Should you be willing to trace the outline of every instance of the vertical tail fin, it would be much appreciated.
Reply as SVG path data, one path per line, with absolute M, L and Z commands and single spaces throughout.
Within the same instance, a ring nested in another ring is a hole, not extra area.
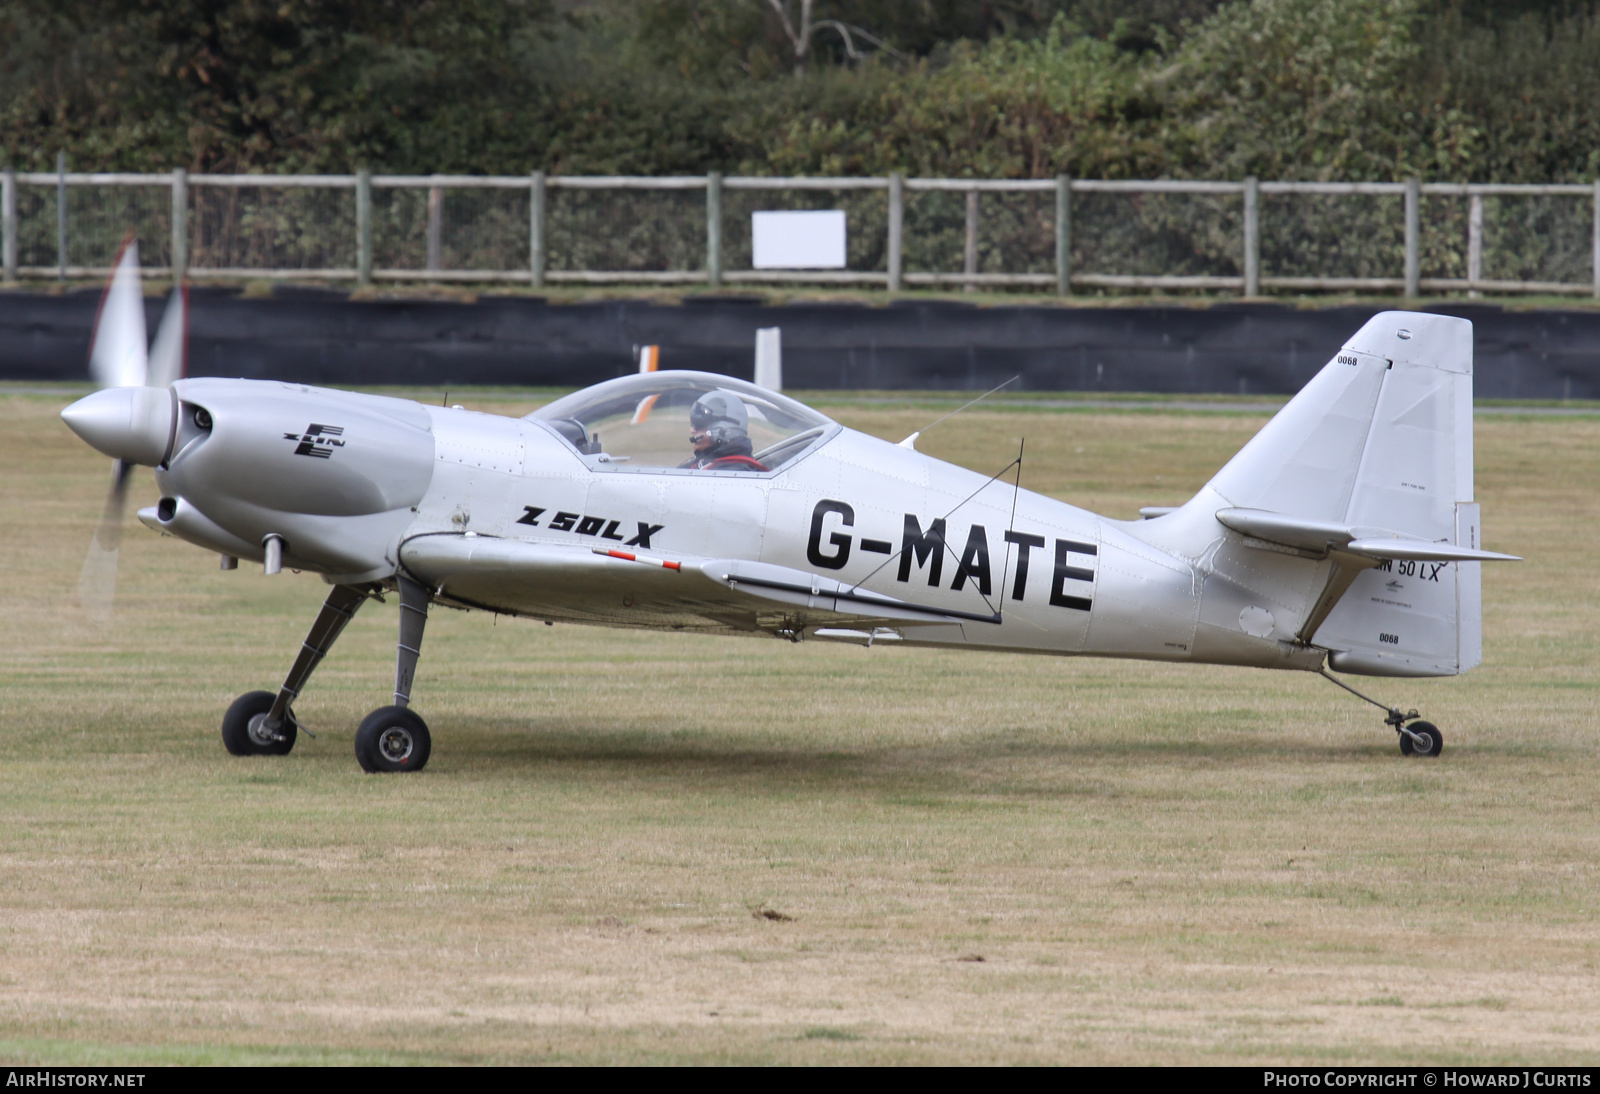
M 1301 640 L 1329 651 L 1334 669 L 1378 675 L 1453 675 L 1480 662 L 1481 609 L 1478 562 L 1375 559 L 1340 550 L 1353 540 L 1447 543 L 1479 549 L 1478 508 L 1473 504 L 1472 325 L 1464 319 L 1419 313 L 1387 312 L 1374 316 L 1316 376 L 1174 518 L 1171 533 L 1197 544 L 1214 537 L 1218 512 L 1248 557 L 1229 564 L 1229 580 L 1248 589 L 1271 567 L 1250 546 L 1264 539 L 1293 548 L 1305 561 L 1294 566 L 1311 584 L 1292 630 Z M 1291 572 L 1281 572 L 1278 601 L 1288 607 Z
M 1305 520 L 1374 526 L 1432 539 L 1454 538 L 1454 502 L 1472 499 L 1472 326 L 1467 320 L 1419 313 L 1385 312 L 1373 317 L 1289 404 L 1216 475 L 1208 487 L 1231 506 L 1263 510 Z

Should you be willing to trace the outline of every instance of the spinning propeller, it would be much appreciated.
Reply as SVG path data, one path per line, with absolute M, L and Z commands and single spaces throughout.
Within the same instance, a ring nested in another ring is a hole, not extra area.
M 90 617 L 101 623 L 109 621 L 114 598 L 118 556 L 129 480 L 136 464 L 158 465 L 166 455 L 176 416 L 171 384 L 183 376 L 186 364 L 188 299 L 186 286 L 176 286 L 160 323 L 154 345 L 148 349 L 137 243 L 130 237 L 119 253 L 97 317 L 90 352 L 90 374 L 101 390 L 67 408 L 61 415 L 71 429 L 92 446 L 114 459 L 112 478 L 101 517 L 82 569 L 79 597 Z

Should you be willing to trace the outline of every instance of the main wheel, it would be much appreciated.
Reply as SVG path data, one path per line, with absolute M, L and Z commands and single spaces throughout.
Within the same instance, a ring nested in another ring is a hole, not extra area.
M 1437 757 L 1442 751 L 1443 744 L 1442 735 L 1434 724 L 1424 721 L 1415 721 L 1406 727 L 1411 733 L 1422 739 L 1422 743 L 1413 741 L 1412 737 L 1403 732 L 1399 734 L 1400 749 L 1403 755 L 1416 755 L 1426 757 Z
M 274 734 L 265 729 L 264 722 L 276 699 L 274 692 L 254 691 L 240 696 L 230 706 L 224 716 L 221 728 L 222 739 L 229 753 L 237 756 L 260 755 L 285 755 L 291 751 L 297 739 L 297 726 L 291 714 L 285 717 L 282 727 Z
M 372 711 L 358 727 L 355 737 L 356 758 L 364 770 L 370 773 L 418 771 L 425 767 L 431 752 L 431 736 L 423 719 L 408 708 L 389 706 Z

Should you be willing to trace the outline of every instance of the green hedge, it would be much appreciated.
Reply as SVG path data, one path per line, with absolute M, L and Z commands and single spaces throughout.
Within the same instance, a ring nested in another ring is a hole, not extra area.
M 1047 0 L 1016 5 L 1038 17 L 1019 32 L 924 45 L 927 55 L 904 62 L 884 53 L 865 65 L 816 64 L 800 79 L 771 58 L 752 0 L 655 0 L 637 5 L 589 3 L 586 21 L 540 0 L 0 0 L 0 148 L 13 165 L 47 170 L 62 149 L 75 169 L 349 170 L 359 165 L 399 172 L 522 173 L 537 167 L 563 173 L 880 173 L 892 170 L 944 176 L 1293 178 L 1584 181 L 1600 171 L 1600 18 L 1584 5 L 1501 2 L 1494 18 L 1469 18 L 1450 0 L 1144 0 L 1110 9 L 1210 17 L 1135 34 L 1122 22 L 1089 34 L 1102 3 L 1057 1 L 1089 22 L 1045 21 Z M 905 22 L 913 5 L 843 5 L 864 20 L 878 9 Z M 724 35 L 744 52 L 717 52 Z
M 1033 22 L 990 26 L 986 37 L 919 41 L 923 56 L 847 65 L 823 56 L 797 77 L 753 0 L 593 0 L 588 6 L 515 0 L 0 0 L 0 145 L 13 166 L 49 170 L 62 149 L 74 170 L 311 171 L 616 174 L 907 174 L 950 177 L 1218 178 L 1576 182 L 1600 172 L 1600 15 L 1582 4 L 1484 0 L 1490 15 L 1442 0 L 1025 0 Z M 1074 269 L 1088 272 L 1238 275 L 1241 202 L 1233 197 L 1081 195 L 1074 204 Z M 703 264 L 704 204 L 695 196 L 551 193 L 551 268 L 694 269 Z M 211 265 L 351 264 L 350 194 L 239 194 L 195 189 L 193 256 Z M 1398 199 L 1264 198 L 1262 273 L 1398 277 L 1403 266 Z M 1585 201 L 1507 198 L 1486 203 L 1485 276 L 1578 281 L 1590 275 Z M 514 268 L 526 263 L 526 196 L 460 193 L 449 195 L 445 265 Z M 1055 259 L 1052 196 L 984 197 L 979 270 L 1049 272 Z M 72 262 L 94 263 L 135 223 L 159 262 L 167 210 L 156 191 L 109 199 L 74 193 Z M 729 195 L 725 228 L 730 269 L 746 262 L 747 206 L 821 202 L 850 211 L 853 269 L 882 268 L 882 194 Z M 912 194 L 907 207 L 906 269 L 960 269 L 965 226 L 961 195 Z M 419 192 L 379 193 L 374 207 L 376 263 L 420 267 L 425 248 Z M 1423 276 L 1463 276 L 1465 272 L 1465 200 L 1424 201 Z M 24 191 L 23 264 L 54 263 L 54 193 Z M 821 2 L 818 11 L 901 19 L 909 42 L 926 5 Z M 1144 13 L 1137 27 L 1107 11 Z

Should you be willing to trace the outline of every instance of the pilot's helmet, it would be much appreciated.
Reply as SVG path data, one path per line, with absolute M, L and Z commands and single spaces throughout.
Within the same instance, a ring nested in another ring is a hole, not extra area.
M 715 389 L 701 396 L 690 409 L 690 426 L 697 431 L 703 431 L 714 444 L 721 444 L 748 437 L 748 414 L 742 401 L 736 393 L 723 389 Z

